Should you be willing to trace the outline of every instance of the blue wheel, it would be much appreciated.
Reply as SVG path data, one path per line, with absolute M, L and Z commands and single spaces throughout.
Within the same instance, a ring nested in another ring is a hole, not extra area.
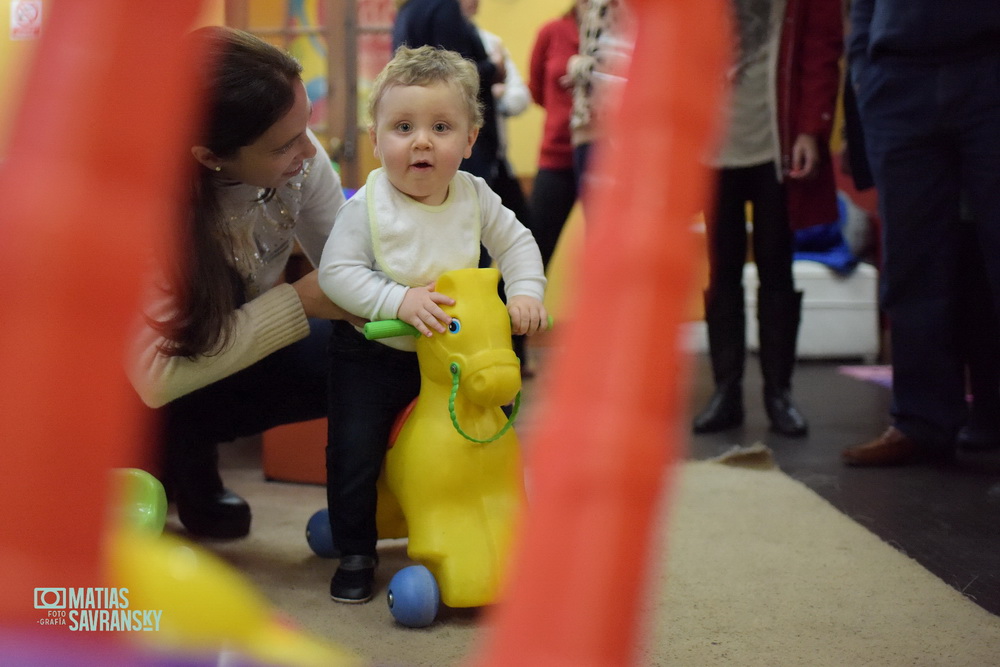
M 328 509 L 324 508 L 315 512 L 309 520 L 306 529 L 306 539 L 311 549 L 320 557 L 329 559 L 338 558 L 340 554 L 333 544 Z
M 440 593 L 438 585 L 432 573 L 422 565 L 407 566 L 397 572 L 389 582 L 387 597 L 388 606 L 396 621 L 405 626 L 414 628 L 425 627 L 431 624 L 437 615 L 440 603 Z

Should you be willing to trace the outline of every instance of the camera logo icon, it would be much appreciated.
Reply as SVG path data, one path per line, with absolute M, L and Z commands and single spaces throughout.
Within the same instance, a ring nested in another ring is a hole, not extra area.
M 37 609 L 66 609 L 66 588 L 34 588 L 34 607 Z

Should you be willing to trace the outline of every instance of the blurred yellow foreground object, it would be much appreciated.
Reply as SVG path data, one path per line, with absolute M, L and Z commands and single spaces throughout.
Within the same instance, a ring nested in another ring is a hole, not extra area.
M 129 610 L 148 610 L 157 624 L 156 631 L 140 634 L 161 648 L 196 654 L 222 651 L 236 653 L 269 664 L 308 667 L 353 667 L 366 664 L 345 650 L 312 637 L 291 627 L 279 617 L 266 600 L 238 573 L 212 553 L 170 534 L 159 535 L 127 529 L 115 532 L 109 540 L 108 562 L 111 586 L 126 588 Z

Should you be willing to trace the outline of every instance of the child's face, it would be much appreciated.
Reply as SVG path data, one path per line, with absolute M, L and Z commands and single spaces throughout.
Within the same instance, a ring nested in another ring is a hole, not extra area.
M 316 155 L 316 149 L 306 134 L 311 109 L 303 83 L 299 81 L 295 86 L 295 100 L 291 109 L 252 144 L 241 147 L 234 158 L 221 162 L 223 176 L 244 183 L 265 188 L 279 188 L 302 170 L 303 161 Z
M 385 91 L 380 101 L 374 125 L 370 132 L 376 157 L 380 160 L 390 181 L 397 189 L 419 202 L 434 206 L 443 203 L 447 197 L 449 184 L 463 159 L 469 157 L 479 130 L 471 124 L 468 111 L 456 89 L 442 81 L 428 86 L 392 86 Z

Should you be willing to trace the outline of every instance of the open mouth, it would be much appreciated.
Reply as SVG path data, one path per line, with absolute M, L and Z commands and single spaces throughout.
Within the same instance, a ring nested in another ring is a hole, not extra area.
M 426 161 L 418 161 L 411 164 L 411 168 L 418 170 L 425 170 L 430 169 L 434 166 L 432 164 Z

